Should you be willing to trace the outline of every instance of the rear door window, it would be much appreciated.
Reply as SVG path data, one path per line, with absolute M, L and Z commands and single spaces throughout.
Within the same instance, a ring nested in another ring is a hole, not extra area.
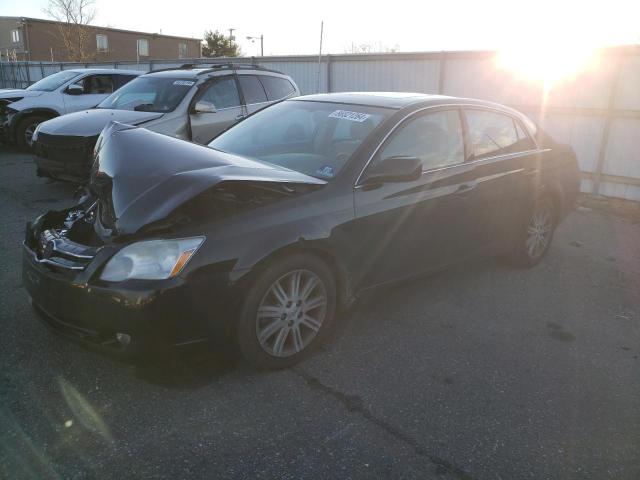
M 247 105 L 267 102 L 267 97 L 265 91 L 257 77 L 252 75 L 238 75 L 239 81 L 243 94 L 245 102 Z
M 282 99 L 290 95 L 296 91 L 293 86 L 287 79 L 271 76 L 261 75 L 259 78 L 266 92 L 269 101 L 274 101 Z
M 520 127 L 519 132 L 516 121 L 510 116 L 496 112 L 476 109 L 468 109 L 466 113 L 472 156 L 476 159 L 525 151 L 534 148 L 533 143 Z
M 410 156 L 420 158 L 423 171 L 464 163 L 464 145 L 459 110 L 446 110 L 421 115 L 416 118 L 411 119 L 402 124 L 383 148 L 379 157 L 380 161 L 389 157 L 402 156 Z

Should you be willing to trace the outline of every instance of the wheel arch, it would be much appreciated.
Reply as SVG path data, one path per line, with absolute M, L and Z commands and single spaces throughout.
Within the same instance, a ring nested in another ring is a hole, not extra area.
M 554 209 L 555 220 L 556 225 L 560 222 L 563 216 L 564 206 L 564 198 L 562 190 L 560 186 L 556 184 L 547 185 L 538 193 L 537 198 L 548 198 L 552 202 Z
M 9 127 L 11 135 L 15 136 L 18 125 L 23 121 L 31 116 L 40 115 L 47 117 L 47 119 L 51 119 L 61 115 L 59 112 L 54 109 L 46 107 L 33 107 L 18 111 L 11 119 Z
M 331 271 L 336 281 L 337 302 L 339 307 L 344 308 L 350 305 L 354 300 L 354 294 L 352 286 L 351 277 L 349 273 L 333 250 L 322 242 L 300 241 L 296 243 L 284 246 L 266 255 L 255 263 L 249 276 L 252 280 L 256 276 L 258 272 L 262 271 L 269 265 L 285 257 L 297 254 L 302 254 L 311 255 L 319 259 L 327 265 Z

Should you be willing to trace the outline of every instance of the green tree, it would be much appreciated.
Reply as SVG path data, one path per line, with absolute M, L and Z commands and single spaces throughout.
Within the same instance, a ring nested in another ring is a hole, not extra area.
M 203 57 L 237 57 L 242 54 L 240 46 L 234 41 L 225 36 L 217 30 L 214 32 L 210 30 L 209 31 L 205 31 L 202 52 Z

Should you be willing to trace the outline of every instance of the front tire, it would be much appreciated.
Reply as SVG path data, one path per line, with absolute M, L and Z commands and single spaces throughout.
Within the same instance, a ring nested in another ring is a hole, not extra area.
M 249 290 L 244 302 L 237 328 L 238 343 L 243 357 L 249 364 L 258 369 L 272 369 L 289 367 L 299 362 L 314 350 L 326 336 L 334 319 L 336 310 L 336 294 L 335 279 L 331 271 L 323 261 L 313 255 L 295 254 L 272 263 L 260 275 Z
M 522 268 L 530 268 L 538 264 L 546 254 L 552 241 L 557 223 L 557 213 L 554 203 L 547 197 L 542 197 L 536 201 L 526 225 L 518 235 L 516 239 L 515 247 L 510 257 L 511 263 Z
M 45 117 L 36 115 L 32 115 L 20 121 L 17 126 L 16 131 L 16 141 L 19 147 L 30 151 L 33 150 L 33 142 L 32 138 L 35 130 L 38 125 L 48 119 Z

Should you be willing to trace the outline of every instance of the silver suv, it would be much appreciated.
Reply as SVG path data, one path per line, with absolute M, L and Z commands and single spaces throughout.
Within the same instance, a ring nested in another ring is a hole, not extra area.
M 299 95 L 299 89 L 289 76 L 255 65 L 233 64 L 218 64 L 207 66 L 185 65 L 178 69 L 169 69 L 150 72 L 135 79 L 108 97 L 93 109 L 64 116 L 40 124 L 34 135 L 38 175 L 73 181 L 82 181 L 86 179 L 89 171 L 92 151 L 99 134 L 110 121 L 142 126 L 150 130 L 185 140 L 206 144 L 223 131 L 249 115 L 279 100 Z

